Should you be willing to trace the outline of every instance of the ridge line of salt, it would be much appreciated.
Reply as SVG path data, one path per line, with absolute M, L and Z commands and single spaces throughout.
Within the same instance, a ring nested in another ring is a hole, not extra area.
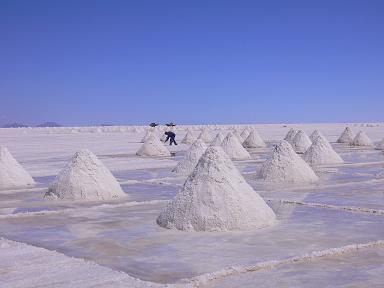
M 384 246 L 384 240 L 379 240 L 363 243 L 356 243 L 334 248 L 325 249 L 291 257 L 285 259 L 271 260 L 257 263 L 252 265 L 246 266 L 232 266 L 215 272 L 203 274 L 192 278 L 186 279 L 182 279 L 181 282 L 193 284 L 193 287 L 200 287 L 210 282 L 234 275 L 244 274 L 250 272 L 255 272 L 261 270 L 270 270 L 282 265 L 306 262 L 310 262 L 319 258 L 330 256 L 340 255 L 356 251 L 360 249 L 369 248 L 379 246 Z
M 303 202 L 291 200 L 277 199 L 279 200 L 273 199 L 267 199 L 268 202 L 278 202 L 286 204 L 292 204 L 306 206 L 316 208 L 323 208 L 327 209 L 340 210 L 352 212 L 357 212 L 374 214 L 379 215 L 384 215 L 384 210 L 379 209 L 375 209 L 363 207 L 351 206 L 340 206 L 329 204 L 305 202 Z

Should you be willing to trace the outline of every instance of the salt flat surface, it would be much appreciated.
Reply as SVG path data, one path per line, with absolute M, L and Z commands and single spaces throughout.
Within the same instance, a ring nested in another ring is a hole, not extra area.
M 71 133 L 28 130 L 26 134 L 17 129 L 0 129 L 0 144 L 6 147 L 34 178 L 37 183 L 36 187 L 19 190 L 8 190 L 0 192 L 0 236 L 9 239 L 56 251 L 68 256 L 85 259 L 112 269 L 105 272 L 118 282 L 122 275 L 159 283 L 188 283 L 188 278 L 224 269 L 231 266 L 246 266 L 261 262 L 292 257 L 308 253 L 360 243 L 384 240 L 384 152 L 370 148 L 358 148 L 334 143 L 345 128 L 345 124 L 307 125 L 254 125 L 267 144 L 265 148 L 248 149 L 252 159 L 234 162 L 247 181 L 272 207 L 278 218 L 278 223 L 272 227 L 259 230 L 239 232 L 204 232 L 192 233 L 168 230 L 157 226 L 155 219 L 168 202 L 176 194 L 186 178 L 174 175 L 171 170 L 183 156 L 190 145 L 180 144 L 169 148 L 176 155 L 171 157 L 142 158 L 135 156 L 145 132 Z M 200 287 L 315 287 L 315 283 L 320 283 L 325 287 L 379 287 L 384 285 L 384 260 L 382 246 L 373 247 L 332 257 L 227 277 L 204 284 Z M 310 184 L 270 185 L 256 179 L 256 173 L 271 152 L 274 144 L 283 138 L 291 127 L 304 130 L 309 136 L 316 128 L 330 141 L 334 149 L 345 160 L 344 164 L 315 167 L 315 171 L 320 178 L 318 182 Z M 120 200 L 84 202 L 47 201 L 42 197 L 58 172 L 63 168 L 74 152 L 84 148 L 91 150 L 112 172 L 130 198 Z M 353 131 L 363 130 L 375 143 L 384 137 L 384 124 L 378 127 L 365 127 L 350 125 Z M 6 278 L 7 287 L 29 287 L 19 278 Z M 177 140 L 181 140 L 185 133 L 176 131 Z M 46 277 L 47 287 L 57 287 L 48 284 L 55 277 Z M 224 131 L 233 131 L 232 127 L 224 127 Z M 116 276 L 114 270 L 125 272 Z M 41 269 L 51 269 L 48 265 Z M 334 280 L 341 274 L 339 281 Z M 216 135 L 219 130 L 210 134 Z M 80 267 L 74 266 L 74 271 Z

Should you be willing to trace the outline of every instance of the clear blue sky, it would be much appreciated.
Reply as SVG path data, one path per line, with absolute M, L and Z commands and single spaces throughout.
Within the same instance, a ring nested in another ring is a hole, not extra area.
M 172 121 L 178 123 L 248 123 L 384 121 L 384 1 L 378 0 L 283 0 L 243 1 L 207 0 L 203 1 L 89 0 L 46 0 L 0 0 L 0 123 L 21 122 L 32 125 L 49 120 L 68 125 L 81 125 L 105 123 L 128 124 Z

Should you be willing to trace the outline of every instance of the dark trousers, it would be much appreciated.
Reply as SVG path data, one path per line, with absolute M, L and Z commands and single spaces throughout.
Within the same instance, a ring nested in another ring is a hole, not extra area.
M 170 137 L 170 144 L 171 146 L 173 142 L 175 145 L 178 145 L 176 142 L 174 137 Z

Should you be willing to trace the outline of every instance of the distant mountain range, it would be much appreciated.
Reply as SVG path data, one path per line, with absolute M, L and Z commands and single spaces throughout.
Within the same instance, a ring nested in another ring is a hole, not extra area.
M 36 126 L 37 127 L 61 127 L 61 125 L 55 122 L 45 122 L 43 123 Z
M 2 126 L 2 128 L 22 128 L 29 127 L 29 126 L 22 123 L 10 123 Z M 38 127 L 61 127 L 61 125 L 55 122 L 45 122 L 35 126 Z
M 27 125 L 20 123 L 10 123 L 8 124 L 3 125 L 5 126 L 1 126 L 4 128 L 17 128 L 28 127 Z

